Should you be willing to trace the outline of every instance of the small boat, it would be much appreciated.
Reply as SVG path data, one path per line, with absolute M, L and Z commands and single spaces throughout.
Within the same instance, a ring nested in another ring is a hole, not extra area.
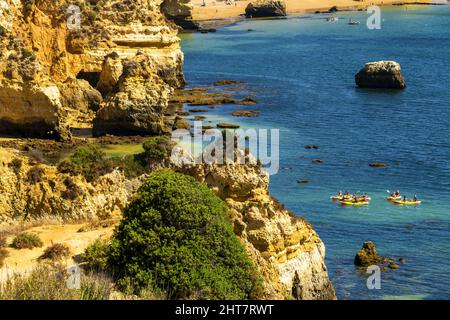
M 334 16 L 329 16 L 331 17 L 327 17 L 326 21 L 329 22 L 336 22 L 340 19 L 339 18 Z
M 388 197 L 387 200 L 390 201 L 402 200 L 402 196 L 392 196 L 392 195 Z
M 372 200 L 370 196 L 369 198 L 368 196 L 366 197 L 357 197 L 357 200 L 363 202 L 370 201 Z
M 341 201 L 340 204 L 344 206 L 356 206 L 354 207 L 363 206 L 368 206 L 369 204 L 369 202 L 365 201 L 360 202 L 348 201 Z
M 423 202 L 420 201 L 416 201 L 408 200 L 407 201 L 401 200 L 394 200 L 393 203 L 399 205 L 419 205 Z
M 358 25 L 361 23 L 358 21 L 350 19 L 348 23 L 350 25 Z

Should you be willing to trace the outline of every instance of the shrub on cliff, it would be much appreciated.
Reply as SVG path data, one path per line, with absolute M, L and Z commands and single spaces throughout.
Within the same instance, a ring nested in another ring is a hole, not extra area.
M 145 171 L 143 163 L 147 157 L 145 152 L 141 155 L 129 155 L 122 157 L 108 158 L 99 146 L 95 145 L 87 145 L 89 146 L 77 148 L 72 156 L 70 156 L 68 160 L 62 161 L 58 166 L 59 172 L 74 175 L 81 175 L 85 177 L 88 182 L 92 182 L 102 176 L 111 172 L 116 168 L 122 171 L 129 179 L 143 174 Z
M 98 239 L 90 244 L 80 256 L 81 260 L 83 261 L 84 265 L 87 269 L 98 271 L 106 271 L 108 266 L 108 257 L 109 253 L 110 245 L 109 241 Z
M 228 209 L 225 203 L 204 185 L 197 182 L 191 177 L 169 171 L 160 171 L 152 175 L 139 190 L 137 198 L 124 210 L 124 218 L 111 244 L 108 263 L 120 286 L 131 288 L 137 293 L 144 289 L 151 289 L 158 292 L 164 291 L 169 299 L 239 299 L 254 298 L 260 287 L 260 281 L 255 268 L 247 256 L 244 249 L 234 234 L 228 216 Z
M 136 156 L 136 158 L 140 163 L 146 167 L 152 167 L 156 164 L 167 164 L 171 156 L 172 150 L 175 145 L 173 141 L 169 137 L 163 136 L 156 136 L 150 138 L 144 142 L 143 146 L 144 152 Z
M 87 181 L 91 182 L 103 175 L 112 171 L 113 167 L 111 161 L 106 158 L 104 153 L 99 146 L 95 145 L 87 145 L 89 146 L 77 148 L 74 153 L 69 159 L 62 162 L 58 165 L 58 170 L 63 173 L 67 173 L 75 175 L 83 175 Z
M 16 249 L 32 249 L 36 247 L 42 247 L 43 243 L 41 239 L 40 239 L 38 235 L 31 233 L 24 232 L 16 236 L 13 240 L 11 246 Z

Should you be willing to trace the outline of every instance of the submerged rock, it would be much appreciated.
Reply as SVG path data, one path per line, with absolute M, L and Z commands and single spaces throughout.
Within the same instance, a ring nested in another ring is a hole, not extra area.
M 217 128 L 228 129 L 239 129 L 240 127 L 239 125 L 224 123 L 218 123 L 217 126 Z
M 396 62 L 392 61 L 379 61 L 377 62 L 371 62 L 366 64 L 364 68 L 359 71 L 355 76 L 355 80 L 358 87 L 365 88 L 381 88 L 402 89 L 406 87 L 406 83 L 402 74 L 400 64 Z
M 232 113 L 232 116 L 239 117 L 257 117 L 258 115 L 258 111 L 250 110 L 237 110 Z
M 245 14 L 247 18 L 273 17 L 282 16 L 287 16 L 286 5 L 284 1 L 265 0 L 259 1 L 249 3 L 245 10 Z
M 231 85 L 244 84 L 245 82 L 233 80 L 221 80 L 214 82 L 213 86 L 227 86 Z
M 369 166 L 372 167 L 384 167 L 388 166 L 384 163 L 378 162 L 373 162 L 375 163 L 370 163 Z

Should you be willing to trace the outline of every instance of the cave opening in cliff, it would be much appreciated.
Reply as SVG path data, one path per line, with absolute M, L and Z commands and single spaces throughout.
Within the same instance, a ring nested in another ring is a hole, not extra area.
M 96 88 L 100 78 L 100 72 L 86 72 L 82 71 L 77 74 L 77 79 L 80 79 L 88 81 L 90 85 L 94 88 Z

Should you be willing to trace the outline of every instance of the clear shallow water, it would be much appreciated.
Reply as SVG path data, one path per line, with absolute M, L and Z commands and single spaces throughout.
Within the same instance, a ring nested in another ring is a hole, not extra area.
M 280 162 L 282 170 L 271 178 L 271 192 L 292 211 L 308 218 L 326 244 L 329 272 L 340 299 L 450 299 L 450 118 L 450 6 L 433 7 L 384 8 L 382 30 L 369 31 L 365 26 L 366 12 L 339 13 L 339 23 L 326 23 L 321 16 L 291 17 L 286 20 L 246 21 L 220 30 L 214 34 L 197 34 L 183 37 L 183 49 L 186 55 L 185 71 L 189 86 L 206 86 L 219 79 L 245 80 L 259 103 L 246 109 L 260 109 L 260 117 L 247 119 L 230 117 L 231 112 L 243 106 L 222 106 L 205 114 L 211 119 L 227 120 L 247 127 L 280 128 Z M 367 61 L 394 60 L 401 63 L 408 87 L 402 92 L 356 89 L 353 76 Z M 406 258 L 406 263 L 399 270 L 383 272 L 382 290 L 366 289 L 366 276 L 355 270 L 352 259 L 367 238 L 375 242 L 381 255 Z M 368 208 L 343 208 L 329 200 L 329 196 L 339 190 L 369 192 L 374 200 Z M 416 193 L 425 202 L 419 207 L 397 207 L 385 201 L 387 190 L 397 190 L 412 196 Z M 372 168 L 367 164 L 374 161 L 386 162 L 390 167 L 382 169 Z M 351 17 L 362 22 L 360 26 L 349 26 L 346 21 Z M 320 145 L 320 150 L 307 150 L 302 147 L 311 144 Z M 296 184 L 297 179 L 309 179 L 312 183 L 305 185 Z M 324 164 L 312 164 L 311 159 L 323 159 Z

